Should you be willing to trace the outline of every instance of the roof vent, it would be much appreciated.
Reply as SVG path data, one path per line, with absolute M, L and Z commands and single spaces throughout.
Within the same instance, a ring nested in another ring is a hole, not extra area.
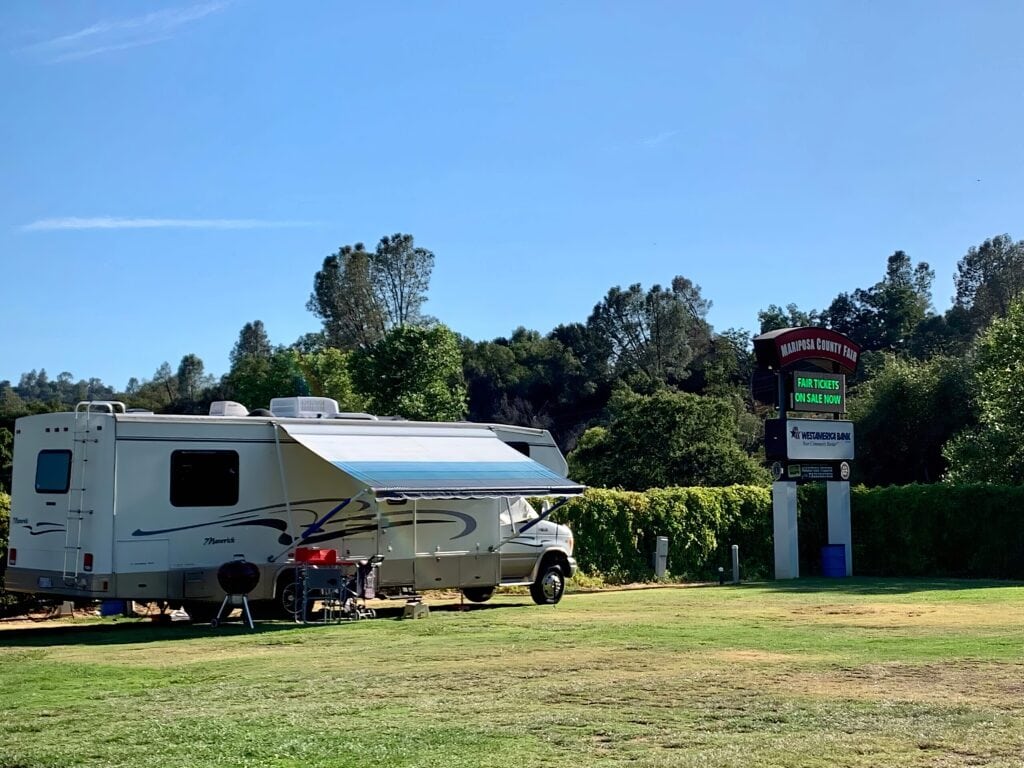
M 274 416 L 284 418 L 333 418 L 339 411 L 337 402 L 333 399 L 321 397 L 286 397 L 284 398 L 273 398 L 270 403 L 270 410 Z
M 240 403 L 232 401 L 216 401 L 211 403 L 209 413 L 210 416 L 244 417 L 248 415 L 248 409 Z

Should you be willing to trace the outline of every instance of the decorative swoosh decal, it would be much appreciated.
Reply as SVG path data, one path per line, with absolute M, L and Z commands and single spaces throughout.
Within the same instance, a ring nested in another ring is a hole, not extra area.
M 292 536 L 287 533 L 288 524 L 285 520 L 269 519 L 259 519 L 248 521 L 241 521 L 225 524 L 224 528 L 251 526 L 268 527 L 280 531 L 281 533 L 278 538 L 278 542 L 284 546 L 290 545 L 294 540 Z
M 450 538 L 450 540 L 455 540 L 468 535 L 477 528 L 477 520 L 469 514 L 454 510 L 442 509 L 428 509 L 416 511 L 417 523 L 433 523 L 454 522 L 443 520 L 423 520 L 417 516 L 422 515 L 450 515 L 461 520 L 464 525 L 463 530 Z M 386 528 L 399 527 L 412 524 L 411 520 L 407 522 L 392 522 L 388 519 L 402 515 L 413 515 L 413 510 L 402 510 L 395 512 L 391 512 L 384 515 L 388 520 L 382 527 Z
M 287 513 L 286 505 L 282 502 L 280 503 L 258 507 L 227 513 L 220 516 L 222 518 L 227 519 L 253 513 L 262 512 L 269 510 L 275 510 L 279 513 Z M 301 499 L 290 502 L 293 507 L 293 512 L 298 510 L 294 509 L 294 505 L 307 505 L 321 503 L 337 503 L 337 498 L 317 498 L 313 499 Z M 362 511 L 368 509 L 370 505 L 364 500 L 357 500 L 355 503 L 359 505 L 354 511 Z
M 175 527 L 165 529 L 147 530 L 137 529 L 130 534 L 135 537 L 158 535 L 213 526 L 220 526 L 224 525 L 224 521 L 217 521 L 207 522 Z
M 145 530 L 137 529 L 131 533 L 132 537 L 146 537 L 216 526 L 227 528 L 238 527 L 264 527 L 279 531 L 278 541 L 283 545 L 289 545 L 296 539 L 288 533 L 289 521 L 275 517 L 257 517 L 256 512 L 274 510 L 271 514 L 284 514 L 287 510 L 281 505 L 272 505 L 222 515 L 216 520 L 162 529 Z M 301 540 L 305 544 L 312 544 L 358 534 L 377 531 L 377 512 L 369 514 L 345 516 L 343 520 L 333 521 L 340 524 L 340 529 L 316 534 Z M 463 523 L 463 530 L 450 537 L 451 541 L 467 536 L 477 528 L 477 522 L 471 515 L 454 510 L 430 509 L 418 513 L 425 515 L 448 515 Z M 447 524 L 455 521 L 451 520 L 425 519 L 418 518 L 414 521 L 386 522 L 383 527 L 389 528 L 404 527 L 416 524 L 424 525 Z M 308 514 L 312 519 L 307 523 L 299 525 L 306 530 L 316 522 L 318 515 L 314 509 L 293 509 L 292 513 Z M 384 515 L 389 518 L 404 514 L 413 515 L 412 510 Z M 360 512 L 370 508 L 369 503 L 359 500 L 361 507 L 355 511 Z M 312 499 L 295 503 L 312 503 L 324 500 Z

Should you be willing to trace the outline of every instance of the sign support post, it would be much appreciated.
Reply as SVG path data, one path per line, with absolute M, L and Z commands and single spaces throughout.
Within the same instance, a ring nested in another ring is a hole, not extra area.
M 851 498 L 850 485 L 848 481 L 827 481 L 827 493 L 828 544 L 844 544 L 845 552 L 845 573 L 847 577 L 852 576 L 852 539 L 851 516 Z
M 775 556 L 775 579 L 799 579 L 799 560 L 797 514 L 797 486 L 795 482 L 778 481 L 772 484 L 774 546 Z

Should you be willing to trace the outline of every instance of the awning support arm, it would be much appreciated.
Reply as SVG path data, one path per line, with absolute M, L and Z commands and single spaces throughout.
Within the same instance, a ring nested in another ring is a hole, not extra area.
M 273 425 L 280 480 L 288 519 L 288 531 L 289 535 L 294 535 L 292 531 L 295 531 L 294 518 L 291 506 L 281 446 L 278 423 L 274 420 Z
M 555 511 L 570 501 L 572 497 L 562 497 L 552 506 L 547 510 L 543 512 L 536 518 L 530 521 L 511 536 L 500 542 L 494 549 L 495 552 L 506 544 L 519 536 L 523 533 L 546 519 Z
M 312 535 L 322 530 L 324 525 L 338 513 L 351 503 L 358 500 L 367 493 L 365 490 L 350 498 L 344 499 L 337 505 L 318 519 L 316 520 L 300 534 L 297 541 L 293 541 L 292 544 L 299 544 Z M 293 545 L 289 545 L 282 552 L 275 556 L 268 557 L 268 562 L 274 562 L 284 554 L 292 549 Z

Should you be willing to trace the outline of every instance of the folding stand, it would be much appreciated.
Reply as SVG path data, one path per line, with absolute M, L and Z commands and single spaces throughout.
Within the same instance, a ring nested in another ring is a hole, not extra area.
M 223 622 L 235 607 L 241 607 L 243 622 L 247 625 L 249 629 L 254 629 L 254 623 L 252 618 L 247 595 L 228 594 L 224 597 L 217 615 L 210 623 L 212 627 L 217 627 Z

